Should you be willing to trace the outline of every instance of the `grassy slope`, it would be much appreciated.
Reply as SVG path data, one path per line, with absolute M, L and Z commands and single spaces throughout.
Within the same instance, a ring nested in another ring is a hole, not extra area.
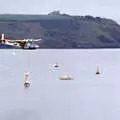
M 42 41 L 37 44 L 40 44 L 42 48 L 97 48 L 104 47 L 102 48 L 113 47 L 120 47 L 120 27 L 115 21 L 107 19 L 99 18 L 100 17 L 95 18 L 91 16 L 87 16 L 83 17 L 77 16 L 57 15 L 11 15 L 6 14 L 4 15 L 0 15 L 0 32 L 5 34 L 9 36 L 9 38 L 14 39 L 34 38 L 38 38 L 42 37 L 44 41 Z

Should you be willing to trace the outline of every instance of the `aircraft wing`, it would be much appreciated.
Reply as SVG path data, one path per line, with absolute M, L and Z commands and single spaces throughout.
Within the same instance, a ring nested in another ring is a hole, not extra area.
M 13 40 L 16 42 L 32 42 L 37 41 L 41 41 L 43 39 L 24 39 L 22 40 Z
M 14 42 L 18 43 L 23 44 L 27 42 L 35 42 L 43 40 L 41 39 L 29 39 L 17 40 L 8 40 L 10 39 L 6 40 L 11 43 L 16 43 Z

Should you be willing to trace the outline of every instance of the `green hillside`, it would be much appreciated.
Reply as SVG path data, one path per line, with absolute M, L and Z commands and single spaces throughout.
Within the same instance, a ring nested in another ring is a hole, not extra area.
M 115 22 L 115 21 L 108 19 L 98 17 L 86 16 L 71 16 L 64 14 L 60 14 L 56 15 L 52 14 L 46 15 L 20 15 L 2 14 L 4 15 L 0 15 L 0 33 L 4 33 L 11 39 L 17 39 L 32 38 L 36 39 L 37 38 L 42 38 L 43 40 L 38 43 L 41 47 L 42 48 L 119 48 L 120 46 L 120 25 Z

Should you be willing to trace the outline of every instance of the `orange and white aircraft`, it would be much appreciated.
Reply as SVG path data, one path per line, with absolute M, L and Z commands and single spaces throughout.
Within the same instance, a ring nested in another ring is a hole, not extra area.
M 7 38 L 9 37 L 6 37 L 3 33 L 0 40 L 0 48 L 7 48 L 7 47 L 11 48 L 12 46 L 12 48 L 25 49 L 35 49 L 39 48 L 39 45 L 38 45 L 33 42 L 37 41 L 41 41 L 43 39 L 30 39 L 16 40 L 11 40 Z

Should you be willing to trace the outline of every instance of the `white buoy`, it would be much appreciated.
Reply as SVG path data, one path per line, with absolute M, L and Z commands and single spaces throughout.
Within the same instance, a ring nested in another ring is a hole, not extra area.
M 30 87 L 30 82 L 28 78 L 29 78 L 29 74 L 30 73 L 26 72 L 24 74 L 24 87 L 26 88 Z

